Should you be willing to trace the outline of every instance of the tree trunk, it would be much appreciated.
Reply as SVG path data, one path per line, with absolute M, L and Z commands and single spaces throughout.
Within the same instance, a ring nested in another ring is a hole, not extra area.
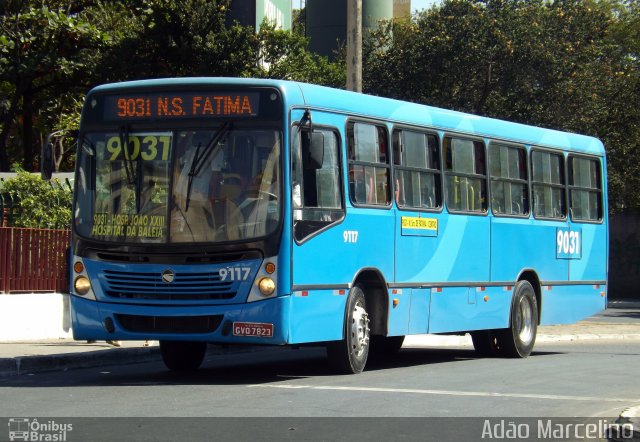
M 33 141 L 33 95 L 32 90 L 29 86 L 25 91 L 23 95 L 23 137 L 24 167 L 26 171 L 35 171 L 35 155 Z

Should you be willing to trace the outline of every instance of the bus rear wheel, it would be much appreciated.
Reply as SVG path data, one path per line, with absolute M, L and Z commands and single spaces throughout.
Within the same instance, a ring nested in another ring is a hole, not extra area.
M 533 287 L 528 281 L 522 280 L 517 283 L 515 288 L 510 317 L 510 327 L 499 331 L 498 338 L 500 345 L 500 353 L 505 356 L 516 358 L 524 358 L 529 356 L 534 346 L 536 338 L 538 321 L 538 312 L 537 301 Z
M 366 307 L 365 295 L 362 289 L 356 285 L 350 289 L 347 303 L 344 326 L 344 338 L 339 341 L 335 341 L 327 343 L 327 353 L 330 364 L 342 373 L 355 374 L 362 372 L 366 364 L 370 345 L 370 337 L 369 318 Z
M 163 361 L 169 370 L 178 371 L 190 371 L 198 369 L 202 363 L 206 352 L 207 344 L 203 342 L 162 341 L 160 341 L 160 350 Z

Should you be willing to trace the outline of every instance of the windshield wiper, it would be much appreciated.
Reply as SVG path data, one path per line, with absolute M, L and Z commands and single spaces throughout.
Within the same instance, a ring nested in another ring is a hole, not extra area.
M 123 151 L 124 162 L 128 185 L 133 185 L 134 189 L 136 206 L 136 213 L 140 213 L 141 203 L 140 198 L 142 179 L 140 156 L 138 154 L 135 160 L 130 157 L 129 146 L 129 131 L 128 126 L 123 125 L 120 130 L 119 137 L 120 135 L 120 141 Z
M 197 147 L 191 163 L 188 175 L 188 183 L 185 207 L 185 212 L 188 211 L 192 187 L 193 179 L 198 176 L 207 160 L 213 151 L 215 146 L 232 130 L 233 124 L 231 121 L 227 121 L 217 130 L 202 152 L 200 154 L 201 144 L 199 143 Z
M 123 151 L 123 155 L 126 175 L 127 177 L 127 183 L 131 185 L 135 184 L 136 180 L 135 174 L 136 170 L 132 160 L 129 155 L 129 131 L 127 125 L 121 126 L 119 134 L 121 147 Z

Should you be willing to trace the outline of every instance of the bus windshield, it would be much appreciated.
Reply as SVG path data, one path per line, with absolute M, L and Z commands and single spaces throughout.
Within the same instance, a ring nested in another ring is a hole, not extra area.
M 202 242 L 213 243 L 253 239 L 267 235 L 275 230 L 280 220 L 280 178 L 281 133 L 276 130 L 235 128 L 228 123 L 215 128 L 175 131 L 130 131 L 124 126 L 117 131 L 87 133 L 82 136 L 78 159 L 77 201 L 75 211 L 75 230 L 81 236 L 97 240 L 122 243 L 181 243 Z

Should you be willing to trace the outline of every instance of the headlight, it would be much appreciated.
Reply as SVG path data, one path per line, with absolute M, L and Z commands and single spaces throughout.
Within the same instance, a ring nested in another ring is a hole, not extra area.
M 75 291 L 80 295 L 84 295 L 86 294 L 90 291 L 91 287 L 91 286 L 90 282 L 88 278 L 84 276 L 79 276 L 75 279 L 74 284 Z
M 259 282 L 258 286 L 259 286 L 260 293 L 265 296 L 269 296 L 274 293 L 275 289 L 275 283 L 271 278 L 267 277 L 263 277 Z

